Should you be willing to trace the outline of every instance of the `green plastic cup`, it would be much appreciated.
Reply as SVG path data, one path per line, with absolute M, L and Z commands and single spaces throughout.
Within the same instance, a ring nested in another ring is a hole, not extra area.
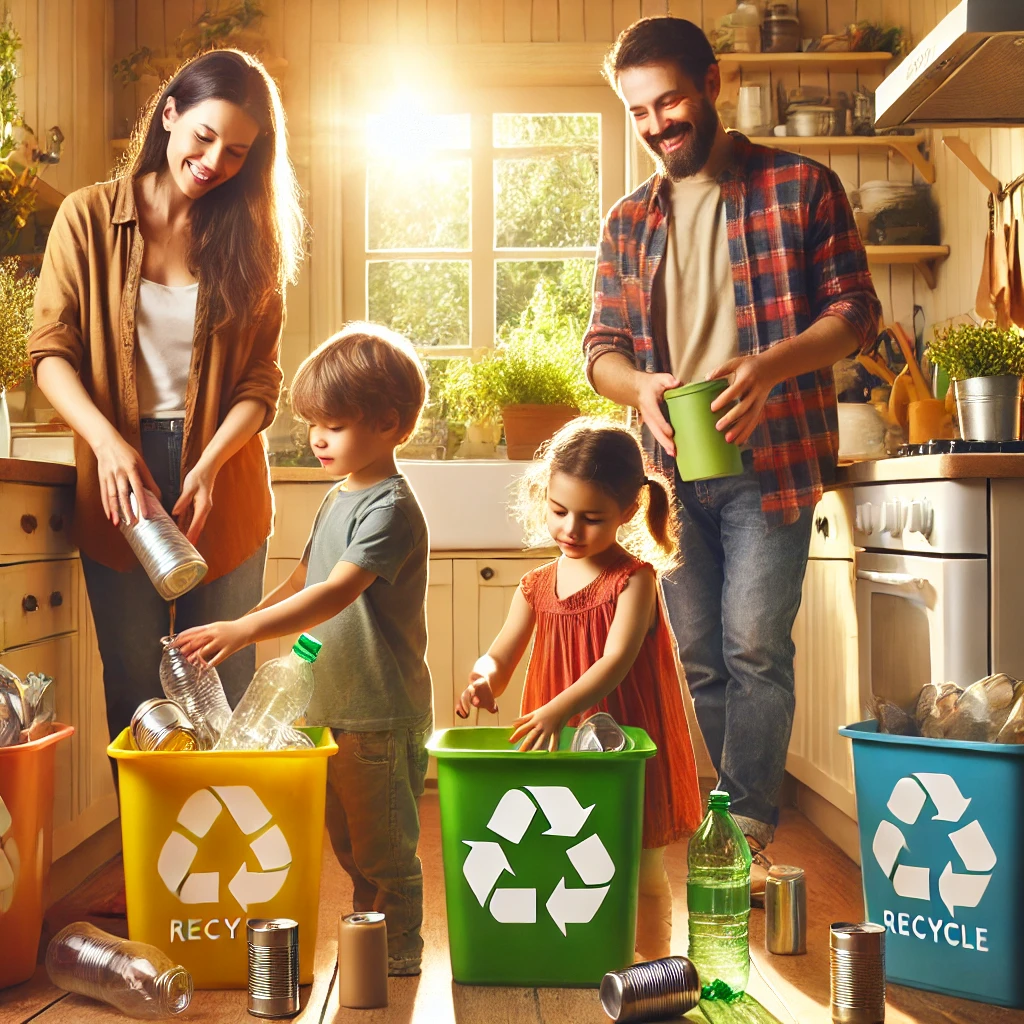
M 714 427 L 722 413 L 711 412 L 711 403 L 728 385 L 726 378 L 693 383 L 665 392 L 663 397 L 667 405 L 677 451 L 676 460 L 681 479 L 688 482 L 739 475 L 743 472 L 741 452 L 737 445 L 726 441 L 724 434 Z

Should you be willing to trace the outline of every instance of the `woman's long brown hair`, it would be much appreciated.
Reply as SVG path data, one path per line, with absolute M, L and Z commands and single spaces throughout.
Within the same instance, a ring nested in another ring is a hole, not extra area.
M 186 62 L 148 104 L 136 127 L 123 172 L 133 180 L 144 174 L 167 170 L 167 136 L 161 117 L 168 98 L 173 96 L 179 114 L 207 99 L 221 99 L 235 104 L 256 122 L 260 130 L 239 173 L 194 202 L 190 215 L 191 237 L 187 252 L 189 270 L 210 291 L 212 323 L 215 327 L 230 321 L 246 324 L 259 315 L 266 302 L 296 278 L 303 255 L 305 224 L 299 201 L 299 189 L 286 149 L 284 112 L 277 87 L 257 58 L 235 50 L 212 50 Z

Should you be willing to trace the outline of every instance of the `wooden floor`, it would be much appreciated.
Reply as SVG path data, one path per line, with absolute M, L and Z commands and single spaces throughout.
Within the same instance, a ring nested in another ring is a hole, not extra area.
M 421 853 L 425 877 L 424 969 L 421 978 L 390 979 L 390 1005 L 386 1010 L 362 1011 L 339 1009 L 332 979 L 336 950 L 338 914 L 350 912 L 351 886 L 325 843 L 315 985 L 302 989 L 303 1009 L 298 1021 L 376 1024 L 596 1024 L 607 1021 L 594 990 L 489 988 L 454 985 L 448 959 L 437 794 L 429 791 L 423 800 Z M 797 811 L 785 811 L 772 852 L 776 862 L 803 865 L 808 875 L 808 954 L 800 957 L 774 957 L 763 952 L 763 912 L 754 911 L 751 920 L 752 973 L 749 992 L 784 1024 L 829 1024 L 828 928 L 831 921 L 863 919 L 858 868 Z M 106 1007 L 53 988 L 40 968 L 32 982 L 0 992 L 0 1024 L 86 1024 L 127 1019 Z M 1010 1011 L 890 985 L 886 1024 L 1024 1024 L 1024 1012 Z M 124 918 L 89 916 L 88 912 L 114 907 L 123 884 L 120 861 L 115 859 L 48 912 L 42 944 L 67 922 L 86 918 L 114 933 L 127 934 Z M 213 1024 L 249 1021 L 244 992 L 197 992 L 188 1011 L 179 1019 Z M 668 865 L 675 895 L 674 952 L 685 953 L 685 843 L 669 850 Z

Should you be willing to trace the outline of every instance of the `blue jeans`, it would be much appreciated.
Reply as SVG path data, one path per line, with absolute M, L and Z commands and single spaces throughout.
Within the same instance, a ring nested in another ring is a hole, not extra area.
M 81 559 L 103 667 L 108 726 L 111 740 L 127 727 L 138 705 L 149 698 L 163 696 L 159 678 L 159 667 L 162 651 L 159 640 L 169 632 L 169 605 L 158 594 L 141 566 L 127 572 L 118 572 L 83 555 Z M 201 584 L 176 601 L 176 631 L 216 620 L 237 618 L 249 611 L 261 599 L 267 547 L 266 543 L 240 567 L 206 585 Z M 183 428 L 182 420 L 142 420 L 143 457 L 161 491 L 161 502 L 169 512 L 181 493 L 181 452 Z M 217 667 L 230 706 L 234 708 L 255 672 L 255 647 L 250 645 Z
M 664 598 L 700 727 L 719 780 L 719 788 L 731 793 L 731 810 L 744 832 L 765 845 L 773 836 L 794 711 L 794 689 L 792 628 L 800 604 L 811 531 L 812 511 L 806 508 L 794 524 L 770 526 L 761 510 L 761 496 L 750 453 L 744 453 L 743 475 L 692 483 L 675 480 L 680 524 L 681 565 L 664 581 Z
M 353 881 L 353 908 L 355 912 L 379 911 L 386 916 L 390 974 L 419 974 L 423 944 L 421 936 L 423 889 L 422 867 L 417 851 L 420 829 L 418 801 L 423 792 L 428 759 L 425 743 L 433 728 L 430 716 L 421 726 L 387 731 L 361 732 L 333 730 L 339 752 L 327 762 L 326 825 L 336 857 Z

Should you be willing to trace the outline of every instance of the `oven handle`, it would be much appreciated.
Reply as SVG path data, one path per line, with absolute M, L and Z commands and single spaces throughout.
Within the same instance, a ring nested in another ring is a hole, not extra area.
M 882 585 L 898 587 L 904 586 L 919 589 L 924 589 L 928 583 L 926 579 L 903 573 L 883 572 L 859 569 L 856 572 L 857 578 Z

